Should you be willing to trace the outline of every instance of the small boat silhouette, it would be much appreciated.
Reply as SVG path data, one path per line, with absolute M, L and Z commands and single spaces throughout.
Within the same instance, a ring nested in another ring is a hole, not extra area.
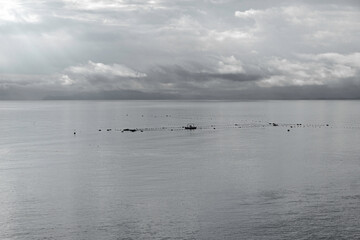
M 189 130 L 194 130 L 198 128 L 193 124 L 186 124 L 188 125 L 184 127 L 184 129 Z
M 139 130 L 137 129 L 133 129 L 125 128 L 127 129 L 123 129 L 122 132 L 127 132 L 127 131 L 131 132 L 135 132 Z

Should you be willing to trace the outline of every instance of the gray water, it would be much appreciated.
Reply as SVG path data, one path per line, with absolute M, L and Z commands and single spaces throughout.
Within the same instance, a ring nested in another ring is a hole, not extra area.
M 0 239 L 360 239 L 360 101 L 264 101 L 242 102 L 132 101 L 40 101 L 36 102 L 0 102 Z M 180 127 L 192 122 L 200 127 L 213 125 L 217 129 L 178 130 L 170 131 L 170 127 Z M 152 131 L 136 132 L 120 132 L 124 128 L 156 128 Z M 271 127 L 268 122 L 303 124 L 292 128 L 288 126 Z

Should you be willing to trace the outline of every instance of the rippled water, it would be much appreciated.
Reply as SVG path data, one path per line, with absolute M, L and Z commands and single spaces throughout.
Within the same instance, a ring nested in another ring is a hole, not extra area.
M 36 102 L 0 102 L 0 239 L 360 239 L 360 101 L 266 101 L 244 102 L 136 101 L 40 101 Z M 190 122 L 205 128 L 189 131 L 176 129 Z M 155 130 L 134 133 L 117 131 L 125 128 L 152 128 Z M 270 127 L 269 122 L 281 123 L 279 127 Z M 290 128 L 289 124 L 300 124 Z

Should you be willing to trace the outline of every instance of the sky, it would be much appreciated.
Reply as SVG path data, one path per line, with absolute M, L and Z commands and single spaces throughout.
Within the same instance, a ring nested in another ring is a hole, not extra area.
M 75 0 L 0 0 L 0 100 L 81 99 L 300 99 L 360 99 L 360 1 L 355 0 L 200 0 Z

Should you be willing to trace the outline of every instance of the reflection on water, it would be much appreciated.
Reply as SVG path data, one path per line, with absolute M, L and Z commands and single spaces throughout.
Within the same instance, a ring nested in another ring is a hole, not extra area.
M 360 112 L 354 111 L 360 107 L 360 101 L 282 101 L 228 102 L 116 101 L 112 102 L 92 101 L 49 102 L 0 102 L 0 239 L 253 239 L 356 239 L 360 237 L 360 133 Z M 142 132 L 100 131 L 97 129 L 149 128 L 185 126 L 188 122 L 201 126 L 217 125 L 224 127 L 191 131 L 146 131 Z M 285 127 L 226 128 L 227 125 L 268 122 L 291 123 L 304 123 L 306 127 L 292 128 L 289 133 Z M 319 127 L 315 124 L 326 124 L 330 127 Z

